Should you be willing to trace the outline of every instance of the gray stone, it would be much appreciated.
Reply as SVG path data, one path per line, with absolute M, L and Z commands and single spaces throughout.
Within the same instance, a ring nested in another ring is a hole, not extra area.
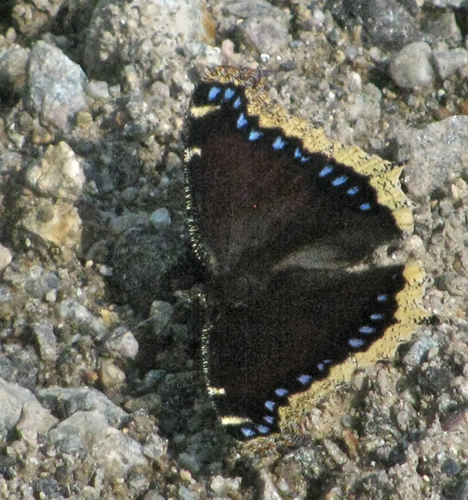
M 94 10 L 84 48 L 84 67 L 89 75 L 104 79 L 113 72 L 124 72 L 130 57 L 138 59 L 139 69 L 150 75 L 155 75 L 166 68 L 167 61 L 163 54 L 174 53 L 180 40 L 194 40 L 205 41 L 207 35 L 204 22 L 206 14 L 206 8 L 201 0 L 181 0 L 175 1 L 157 0 L 139 2 L 137 9 L 133 2 L 99 2 Z
M 110 99 L 109 87 L 107 82 L 104 81 L 90 80 L 86 88 L 87 94 L 94 99 Z
M 105 416 L 97 411 L 78 411 L 66 419 L 61 422 L 53 429 L 48 433 L 49 443 L 57 448 L 63 453 L 69 454 L 82 453 L 89 453 L 97 442 L 101 442 L 109 428 L 109 425 Z
M 468 4 L 467 0 L 425 0 L 424 3 L 428 5 L 431 5 L 435 7 L 442 8 L 450 7 L 455 8 L 459 8 L 466 7 Z
M 167 328 L 172 318 L 173 312 L 173 307 L 170 303 L 162 301 L 154 301 L 151 306 L 150 316 L 151 316 L 153 324 L 153 329 L 155 336 L 163 335 L 168 333 Z
M 60 405 L 61 411 L 64 412 L 66 417 L 70 416 L 77 412 L 81 411 L 96 410 L 105 416 L 107 422 L 116 426 L 120 425 L 127 415 L 124 411 L 109 400 L 102 392 L 89 388 L 73 388 L 47 387 L 49 388 L 40 389 L 37 394 L 40 400 L 49 407 Z
M 1 244 L 0 245 L 0 271 L 4 270 L 10 263 L 12 259 L 12 255 L 10 250 L 6 247 Z
M 89 310 L 74 299 L 65 299 L 58 304 L 56 309 L 59 316 L 63 319 L 85 328 L 89 330 L 89 333 L 100 337 L 107 333 L 107 329 L 104 324 L 102 318 L 94 316 Z
M 58 419 L 36 401 L 29 401 L 23 404 L 21 418 L 16 427 L 17 432 L 20 433 L 22 439 L 24 439 L 32 444 L 36 444 L 38 434 L 46 434 L 58 421 Z
M 70 125 L 69 120 L 79 111 L 86 107 L 85 92 L 85 86 L 87 82 L 87 77 L 81 68 L 67 57 L 61 50 L 43 41 L 39 41 L 33 47 L 30 54 L 28 81 L 28 93 L 26 97 L 26 101 L 30 108 L 36 113 L 47 123 L 55 126 L 64 131 L 69 130 Z
M 167 442 L 162 437 L 155 433 L 151 433 L 148 437 L 142 449 L 144 455 L 150 459 L 156 462 L 160 460 L 163 455 L 167 452 Z
M 468 116 L 453 116 L 439 122 L 432 123 L 422 129 L 399 129 L 396 138 L 399 148 L 409 150 L 409 159 L 405 166 L 405 180 L 409 193 L 418 199 L 422 199 L 437 190 L 443 189 L 448 190 L 449 186 L 457 180 L 468 163 L 468 152 L 466 146 L 468 142 Z
M 172 222 L 170 213 L 167 208 L 161 208 L 154 211 L 150 216 L 150 221 L 156 229 L 161 229 L 165 227 L 170 226 Z
M 31 402 L 39 403 L 31 391 L 17 384 L 8 382 L 0 378 L 0 436 L 5 436 L 5 433 L 13 429 L 21 419 L 24 404 Z
M 37 343 L 39 347 L 41 360 L 55 362 L 58 356 L 57 347 L 57 340 L 53 328 L 52 322 L 45 318 L 41 319 L 33 325 L 33 331 L 35 335 Z
M 435 51 L 433 55 L 436 69 L 440 78 L 443 80 L 445 79 L 468 64 L 468 51 L 462 48 L 458 48 L 453 50 L 441 51 Z
M 119 358 L 135 359 L 138 353 L 139 345 L 133 333 L 123 326 L 117 328 L 106 342 L 105 345 L 108 351 Z
M 27 74 L 26 67 L 30 51 L 19 46 L 15 46 L 10 48 L 3 53 L 0 58 L 0 86 L 3 95 L 10 93 L 15 94 L 20 92 L 25 87 Z
M 131 474 L 149 473 L 149 463 L 142 451 L 142 447 L 138 442 L 114 428 L 108 428 L 101 440 L 95 443 L 92 449 L 92 455 L 97 462 L 104 468 L 106 477 L 110 480 L 126 478 Z
M 431 62 L 431 56 L 432 52 L 430 47 L 427 43 L 421 42 L 414 42 L 401 50 L 391 62 L 389 70 L 390 76 L 397 85 L 403 88 L 409 88 L 422 87 L 434 83 L 434 71 Z

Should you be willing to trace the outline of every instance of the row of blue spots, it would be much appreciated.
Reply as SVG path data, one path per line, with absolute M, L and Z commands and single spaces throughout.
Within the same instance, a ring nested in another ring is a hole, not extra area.
M 272 142 L 272 148 L 275 152 L 282 150 L 287 146 L 287 142 L 283 137 L 279 136 Z M 222 88 L 215 85 L 208 90 L 208 101 L 212 102 L 216 100 L 222 92 Z M 331 182 L 331 186 L 338 187 L 347 184 L 349 176 L 341 174 L 334 178 Z M 335 167 L 327 163 L 318 174 L 318 178 L 325 178 L 334 172 Z M 249 123 L 245 113 L 241 112 L 236 123 L 237 128 L 240 129 L 247 127 Z M 236 91 L 230 87 L 224 88 L 223 99 L 226 102 L 231 101 L 236 95 Z M 249 133 L 248 138 L 251 142 L 255 141 L 261 138 L 265 134 L 252 128 Z M 294 158 L 304 163 L 311 158 L 304 156 L 300 148 L 296 148 L 294 152 Z M 360 187 L 355 185 L 348 188 L 346 192 L 348 196 L 353 197 L 360 191 Z M 361 203 L 359 207 L 361 211 L 368 211 L 372 208 L 370 202 Z M 237 96 L 232 105 L 234 109 L 238 109 L 242 103 L 241 97 Z
M 352 348 L 358 349 L 362 347 L 367 343 L 367 339 L 363 338 L 352 338 L 347 342 Z M 376 327 L 368 325 L 364 325 L 359 328 L 359 333 L 365 336 L 372 335 L 376 333 L 377 329 Z M 373 322 L 379 322 L 383 320 L 385 316 L 381 313 L 372 313 L 369 318 Z M 388 294 L 380 294 L 376 297 L 378 302 L 385 302 L 388 298 Z
M 324 178 L 330 175 L 334 172 L 335 168 L 331 165 L 327 163 L 318 174 L 319 178 Z M 339 175 L 332 180 L 331 183 L 334 187 L 345 185 L 348 181 L 348 176 L 344 175 Z M 355 185 L 347 189 L 346 193 L 351 197 L 356 195 L 360 190 L 359 186 Z M 363 211 L 367 211 L 371 209 L 371 204 L 367 202 L 362 204 L 358 207 Z
M 271 431 L 271 427 L 275 422 L 276 418 L 272 414 L 277 410 L 278 403 L 272 400 L 267 400 L 264 404 L 265 408 L 270 414 L 265 415 L 261 418 L 266 425 L 262 424 L 255 424 L 254 426 L 255 430 L 250 427 L 241 427 L 242 434 L 247 438 L 252 438 L 259 434 L 262 435 L 268 435 Z M 297 377 L 297 379 L 301 384 L 305 386 L 311 383 L 313 379 L 312 375 L 303 374 Z M 285 388 L 281 387 L 274 391 L 275 395 L 280 398 L 283 398 L 289 395 L 289 390 Z M 323 373 L 328 365 L 332 363 L 332 359 L 327 359 L 322 362 L 317 364 L 317 369 Z

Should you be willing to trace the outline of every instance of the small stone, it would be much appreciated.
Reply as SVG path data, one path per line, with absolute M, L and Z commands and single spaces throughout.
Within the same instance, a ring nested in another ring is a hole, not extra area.
M 59 420 L 46 409 L 41 406 L 37 401 L 31 401 L 25 403 L 22 407 L 21 419 L 17 424 L 16 429 L 20 434 L 22 438 L 29 442 L 34 443 L 39 433 L 47 433 Z
M 82 222 L 76 207 L 66 202 L 58 201 L 54 204 L 51 204 L 50 200 L 38 199 L 37 204 L 28 211 L 20 222 L 23 229 L 32 233 L 41 239 L 45 245 L 53 244 L 60 248 L 64 262 L 69 262 L 73 257 L 81 242 Z
M 0 244 L 0 271 L 4 270 L 10 263 L 12 259 L 12 255 L 9 249 L 4 246 Z
M 46 319 L 42 319 L 33 325 L 33 329 L 39 349 L 41 358 L 42 360 L 55 362 L 58 356 L 57 349 L 57 341 L 56 337 L 54 333 L 53 326 L 52 322 Z
M 29 49 L 25 49 L 19 46 L 15 46 L 5 51 L 0 58 L 0 87 L 4 95 L 9 93 L 13 94 L 17 94 L 25 87 L 27 73 L 26 68 L 29 55 Z
M 269 16 L 252 16 L 242 23 L 239 28 L 245 40 L 257 50 L 261 54 L 265 56 L 270 56 L 274 54 L 280 54 L 287 45 L 289 38 L 288 28 L 287 24 L 282 23 L 276 18 Z
M 55 386 L 38 390 L 38 397 L 42 400 L 47 402 L 47 408 L 60 406 L 60 412 L 68 417 L 79 411 L 85 412 L 89 410 L 95 410 L 104 415 L 107 421 L 113 425 L 118 426 L 128 417 L 127 413 L 115 404 L 106 396 L 101 392 L 91 388 L 63 388 Z
M 100 379 L 104 389 L 106 392 L 119 390 L 124 385 L 126 378 L 125 373 L 119 368 L 110 360 L 103 360 L 101 364 L 100 373 Z
M 62 141 L 57 145 L 52 145 L 48 147 L 39 165 L 32 166 L 26 174 L 26 178 L 30 186 L 38 191 L 40 195 L 71 200 L 76 200 L 82 193 L 85 180 L 85 175 L 81 160 L 75 154 L 68 144 Z
M 92 448 L 92 454 L 98 463 L 102 465 L 105 471 L 107 479 L 111 480 L 116 479 L 120 480 L 126 478 L 130 475 L 149 473 L 149 463 L 142 451 L 142 446 L 136 441 L 129 436 L 124 434 L 116 429 L 109 427 L 101 439 L 95 443 Z
M 162 437 L 155 433 L 151 433 L 148 437 L 142 449 L 144 455 L 150 459 L 156 462 L 160 460 L 162 456 L 166 453 L 167 449 L 167 443 Z
M 113 354 L 117 355 L 119 357 L 123 357 L 129 359 L 135 359 L 138 353 L 139 346 L 138 342 L 132 332 L 121 326 L 117 328 L 110 337 L 106 344 L 107 349 Z
M 432 52 L 430 47 L 427 43 L 421 42 L 414 42 L 403 48 L 396 56 L 390 64 L 389 72 L 391 77 L 396 84 L 403 88 L 411 88 L 427 86 L 434 82 L 434 71 L 431 64 L 431 56 Z
M 108 83 L 104 81 L 90 80 L 86 88 L 87 94 L 94 99 L 109 99 L 110 97 Z
M 156 336 L 164 335 L 167 327 L 170 323 L 173 313 L 173 307 L 170 303 L 162 301 L 154 301 L 151 306 L 150 316 L 151 316 L 153 323 L 153 330 Z
M 87 81 L 87 77 L 81 67 L 72 61 L 58 48 L 43 41 L 38 41 L 33 47 L 30 55 L 29 70 L 27 86 L 28 92 L 26 99 L 29 106 L 35 113 L 40 114 L 41 120 L 53 125 L 66 132 L 70 127 L 69 120 L 79 111 L 86 107 L 84 87 Z
M 4 435 L 15 427 L 21 418 L 23 405 L 29 402 L 33 402 L 37 403 L 37 400 L 31 391 L 17 384 L 7 382 L 3 379 L 0 378 L 0 405 L 1 409 L 0 414 L 0 435 Z
M 96 411 L 78 411 L 58 424 L 55 428 L 50 431 L 48 435 L 50 443 L 58 448 L 62 453 L 76 453 L 89 452 L 95 443 L 101 441 L 109 427 L 109 425 L 104 415 Z
M 169 210 L 165 208 L 161 208 L 154 211 L 150 216 L 150 221 L 155 229 L 160 229 L 171 225 L 172 222 Z
M 56 310 L 59 316 L 70 323 L 86 327 L 90 330 L 90 332 L 100 337 L 107 333 L 107 330 L 102 319 L 95 316 L 85 307 L 75 300 L 73 299 L 65 299 L 56 306 Z
M 451 50 L 434 52 L 434 60 L 436 68 L 440 78 L 443 80 L 450 76 L 460 69 L 468 64 L 468 51 L 462 48 L 458 48 Z
M 468 116 L 454 116 L 438 122 L 432 123 L 421 129 L 402 128 L 397 134 L 398 147 L 403 150 L 408 149 L 410 153 L 408 162 L 405 167 L 405 179 L 408 190 L 415 198 L 421 198 L 428 195 L 436 190 L 448 189 L 460 176 L 464 165 L 468 164 L 468 154 L 466 146 L 468 139 Z M 450 147 L 443 147 L 450 143 Z
M 218 495 L 223 496 L 231 496 L 228 494 L 238 490 L 240 486 L 240 478 L 225 478 L 221 476 L 215 476 L 211 482 L 210 485 L 211 490 Z

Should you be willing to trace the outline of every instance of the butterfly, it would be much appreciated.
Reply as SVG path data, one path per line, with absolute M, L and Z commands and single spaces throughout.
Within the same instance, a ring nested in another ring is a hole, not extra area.
M 280 432 L 288 420 L 306 412 L 311 402 L 327 388 L 346 378 L 355 368 L 391 354 L 401 340 L 407 338 L 424 314 L 416 305 L 422 294 L 423 270 L 415 263 L 369 268 L 359 264 L 379 247 L 413 231 L 412 211 L 399 183 L 401 168 L 357 148 L 342 145 L 327 138 L 323 130 L 287 113 L 283 108 L 268 98 L 260 72 L 229 67 L 216 67 L 207 71 L 193 93 L 185 133 L 186 202 L 191 245 L 205 272 L 204 299 L 207 305 L 202 335 L 202 361 L 208 392 L 224 426 L 240 439 L 247 440 Z

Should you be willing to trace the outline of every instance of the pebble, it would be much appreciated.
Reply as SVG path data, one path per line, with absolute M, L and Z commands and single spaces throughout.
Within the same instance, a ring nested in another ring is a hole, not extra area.
M 0 436 L 4 436 L 15 427 L 21 418 L 23 405 L 29 402 L 33 402 L 37 403 L 37 399 L 31 391 L 17 384 L 8 382 L 1 378 L 0 379 Z
M 390 65 L 389 72 L 392 79 L 399 87 L 411 89 L 417 87 L 423 87 L 433 83 L 435 77 L 431 62 L 432 51 L 429 45 L 424 42 L 414 42 L 405 47 L 395 56 Z
M 438 190 L 447 189 L 459 178 L 464 165 L 468 165 L 468 152 L 466 146 L 468 142 L 468 116 L 459 116 L 448 117 L 441 121 L 432 123 L 421 129 L 416 128 L 399 130 L 396 138 L 399 148 L 410 150 L 409 160 L 405 166 L 405 182 L 408 190 L 416 199 L 427 196 Z M 443 146 L 450 144 L 449 148 Z
M 6 247 L 1 244 L 0 245 L 0 271 L 4 270 L 10 263 L 12 259 L 12 255 L 10 250 Z
M 162 301 L 154 301 L 151 306 L 150 316 L 152 320 L 153 324 L 153 331 L 155 336 L 159 336 L 161 335 L 168 334 L 167 327 L 170 323 L 173 315 L 173 307 L 170 303 Z
M 457 49 L 442 51 L 435 51 L 433 55 L 436 69 L 440 78 L 444 80 L 468 64 L 468 50 L 461 48 L 455 48 Z
M 96 410 L 101 413 L 107 421 L 112 425 L 119 426 L 127 417 L 126 412 L 116 405 L 105 395 L 101 392 L 94 389 L 85 387 L 77 388 L 64 388 L 56 386 L 52 386 L 38 390 L 38 397 L 42 402 L 47 403 L 47 407 L 55 407 L 60 406 L 61 411 L 66 418 L 80 411 Z
M 107 330 L 102 319 L 102 318 L 94 316 L 87 308 L 74 299 L 65 299 L 56 305 L 56 310 L 60 318 L 67 321 L 87 328 L 93 334 L 100 337 L 106 334 Z
M 28 76 L 26 101 L 34 113 L 40 114 L 41 119 L 63 131 L 68 131 L 70 127 L 69 120 L 79 111 L 86 107 L 85 92 L 85 86 L 87 82 L 87 78 L 81 67 L 72 61 L 58 48 L 43 41 L 37 41 L 31 50 Z
M 27 63 L 29 56 L 29 49 L 25 49 L 19 46 L 13 46 L 3 53 L 0 58 L 0 88 L 2 89 L 2 93 L 6 94 L 9 93 L 16 94 L 20 93 L 25 86 L 27 77 Z
M 239 26 L 239 30 L 243 37 L 245 42 L 255 48 L 256 51 L 263 54 L 267 57 L 272 55 L 281 54 L 287 45 L 290 37 L 288 30 L 288 24 L 282 22 L 276 18 L 271 16 L 251 16 Z
M 424 2 L 425 4 L 440 8 L 444 8 L 448 7 L 459 8 L 466 6 L 466 0 L 425 0 Z
M 90 80 L 86 87 L 86 91 L 88 95 L 94 99 L 101 99 L 105 100 L 110 98 L 109 88 L 108 83 L 104 81 Z
M 76 207 L 69 203 L 60 200 L 53 204 L 47 199 L 37 199 L 37 203 L 26 212 L 20 222 L 20 224 L 24 230 L 33 234 L 39 238 L 46 246 L 53 244 L 60 248 L 64 262 L 69 262 L 73 257 L 81 242 L 82 226 L 82 222 Z
M 144 455 L 148 458 L 155 462 L 159 461 L 167 451 L 167 441 L 162 438 L 162 437 L 155 433 L 151 433 L 148 437 L 142 449 Z
M 42 196 L 50 196 L 67 200 L 76 200 L 82 195 L 85 178 L 84 170 L 81 158 L 78 157 L 67 143 L 61 141 L 56 145 L 52 145 L 47 148 L 44 155 L 39 163 L 30 167 L 27 172 L 26 177 L 27 183 Z
M 135 359 L 138 353 L 139 346 L 138 342 L 132 332 L 131 332 L 125 327 L 121 326 L 115 329 L 115 330 L 106 343 L 106 348 L 114 355 L 119 358 Z
M 172 222 L 170 213 L 167 208 L 161 208 L 156 210 L 151 214 L 149 219 L 151 223 L 155 229 L 161 229 L 170 226 Z
M 102 359 L 99 373 L 100 377 L 100 381 L 105 392 L 108 393 L 116 394 L 118 390 L 122 391 L 126 378 L 125 372 L 123 372 L 112 360 L 106 359 Z
M 22 409 L 21 418 L 16 427 L 16 429 L 20 434 L 23 439 L 30 443 L 34 444 L 36 442 L 38 433 L 44 434 L 49 431 L 58 421 L 58 419 L 36 401 L 29 401 L 23 404 Z
M 52 322 L 45 318 L 41 319 L 33 325 L 33 330 L 39 350 L 41 359 L 45 361 L 55 362 L 58 356 L 57 347 L 57 339 L 54 333 L 54 326 Z
M 129 436 L 110 426 L 100 440 L 97 440 L 92 448 L 92 455 L 99 464 L 104 467 L 106 478 L 110 480 L 115 479 L 125 479 L 130 475 L 149 473 L 149 463 L 142 450 L 142 445 Z

